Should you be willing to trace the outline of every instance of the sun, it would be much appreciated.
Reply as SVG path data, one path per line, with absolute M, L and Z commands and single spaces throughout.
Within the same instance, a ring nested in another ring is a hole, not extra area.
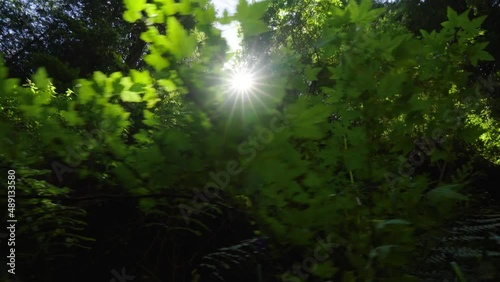
M 240 95 L 247 95 L 252 92 L 253 87 L 254 89 L 255 83 L 255 78 L 253 74 L 245 70 L 240 70 L 233 73 L 230 79 L 230 86 L 233 93 Z
M 232 80 L 232 87 L 237 90 L 243 91 L 247 91 L 251 89 L 253 85 L 253 76 L 249 73 L 244 72 L 240 72 L 233 75 Z
M 217 95 L 219 109 L 222 113 L 227 114 L 227 120 L 228 124 L 234 122 L 238 123 L 253 120 L 259 115 L 259 112 L 269 110 L 269 103 L 276 100 L 273 96 L 273 88 L 275 85 L 271 83 L 270 78 L 267 72 L 269 65 L 261 63 L 260 59 L 256 56 L 250 63 L 242 58 L 239 60 L 233 59 L 226 63 L 223 68 L 219 80 Z

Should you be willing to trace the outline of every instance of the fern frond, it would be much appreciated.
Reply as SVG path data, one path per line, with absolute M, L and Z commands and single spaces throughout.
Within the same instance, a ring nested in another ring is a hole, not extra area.
M 491 267 L 489 266 L 500 265 L 500 237 L 496 235 L 500 232 L 500 207 L 490 207 L 492 208 L 483 209 L 469 215 L 465 218 L 455 221 L 441 236 L 426 240 L 431 247 L 427 251 L 428 255 L 422 262 L 416 275 L 428 281 L 443 281 L 444 279 L 453 280 L 456 274 L 453 268 L 449 267 L 450 263 L 456 262 L 468 281 L 500 281 L 500 273 L 497 267 Z M 420 247 L 426 246 L 423 242 L 419 242 Z

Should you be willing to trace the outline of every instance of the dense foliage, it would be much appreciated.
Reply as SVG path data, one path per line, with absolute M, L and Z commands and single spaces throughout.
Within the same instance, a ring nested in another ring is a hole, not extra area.
M 360 1 L 265 1 L 252 4 L 240 0 L 236 14 L 217 18 L 214 7 L 206 0 L 124 0 L 123 7 L 115 1 L 59 1 L 39 2 L 37 13 L 27 12 L 25 1 L 5 2 L 0 8 L 7 29 L 1 29 L 3 40 L 11 35 L 12 42 L 2 41 L 0 67 L 0 165 L 4 174 L 15 169 L 15 201 L 4 218 L 18 218 L 16 237 L 16 276 L 3 272 L 1 277 L 19 281 L 91 281 L 95 280 L 178 281 L 408 281 L 456 279 L 460 281 L 494 281 L 500 278 L 499 209 L 492 199 L 500 165 L 500 143 L 496 99 L 499 78 L 494 65 L 487 74 L 480 64 L 496 60 L 488 51 L 482 23 L 488 19 L 464 9 L 458 12 L 448 6 L 439 30 L 396 20 L 401 16 L 413 18 L 402 2 L 401 6 Z M 214 22 L 225 23 L 239 21 L 246 46 L 240 55 L 258 73 L 258 83 L 249 97 L 228 93 L 225 68 L 227 46 Z M 24 14 L 24 21 L 36 21 L 29 31 L 16 15 Z M 14 195 L 12 185 L 3 180 L 4 194 Z M 490 182 L 478 177 L 479 172 L 489 173 Z M 26 37 L 12 36 L 16 26 Z M 30 42 L 21 50 L 15 42 Z M 33 73 L 26 81 L 11 77 L 23 77 Z M 64 23 L 60 30 L 49 27 Z

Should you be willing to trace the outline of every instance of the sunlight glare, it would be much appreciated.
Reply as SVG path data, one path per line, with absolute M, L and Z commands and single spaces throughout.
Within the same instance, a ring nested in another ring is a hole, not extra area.
M 234 74 L 233 75 L 231 79 L 231 85 L 233 90 L 238 94 L 246 94 L 250 92 L 254 85 L 254 79 L 253 75 L 245 71 L 241 71 Z

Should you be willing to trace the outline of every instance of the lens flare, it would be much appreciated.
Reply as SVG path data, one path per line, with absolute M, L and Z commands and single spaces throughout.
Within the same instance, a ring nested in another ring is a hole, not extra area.
M 255 85 L 255 80 L 253 75 L 246 71 L 242 70 L 237 72 L 236 72 L 232 75 L 231 80 L 231 88 L 232 92 L 238 95 L 247 95 L 251 92 Z
M 235 122 L 238 124 L 257 119 L 260 112 L 269 110 L 269 107 L 273 107 L 274 103 L 271 105 L 273 98 L 273 92 L 269 90 L 274 89 L 275 84 L 271 84 L 269 76 L 267 75 L 267 66 L 256 61 L 251 64 L 243 60 L 239 61 L 234 61 L 224 66 L 225 73 L 220 78 L 218 97 L 219 101 L 219 111 L 227 115 L 227 123 L 231 124 Z

